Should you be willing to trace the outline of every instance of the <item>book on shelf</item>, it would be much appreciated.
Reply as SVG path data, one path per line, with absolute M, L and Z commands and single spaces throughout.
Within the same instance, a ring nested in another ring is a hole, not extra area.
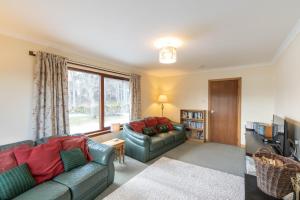
M 190 139 L 201 140 L 206 141 L 206 115 L 207 111 L 205 110 L 194 110 L 182 109 L 180 112 L 180 122 L 185 125 L 186 128 L 190 135 L 189 137 Z
M 199 129 L 203 129 L 204 127 L 204 123 L 202 122 L 195 122 L 186 120 L 185 122 L 184 120 L 184 125 L 185 123 L 186 127 L 190 128 Z
M 202 140 L 206 139 L 204 137 L 204 131 L 198 131 L 193 134 L 191 136 L 192 139 Z
M 181 117 L 185 119 L 204 119 L 204 113 L 202 112 L 196 112 L 186 111 L 182 111 L 182 115 Z

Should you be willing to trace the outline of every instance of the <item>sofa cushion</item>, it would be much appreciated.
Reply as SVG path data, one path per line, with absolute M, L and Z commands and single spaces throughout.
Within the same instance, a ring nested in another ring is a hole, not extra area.
M 143 131 L 143 128 L 147 127 L 146 126 L 145 122 L 143 121 L 133 121 L 135 122 L 131 122 L 129 123 L 130 127 L 134 130 L 133 131 L 140 133 L 144 132 Z
M 63 151 L 60 152 L 61 158 L 63 162 L 65 171 L 69 171 L 77 167 L 85 165 L 87 162 L 87 161 L 81 149 L 79 148 L 74 148 L 74 149 Z
M 162 148 L 164 145 L 163 138 L 158 136 L 155 136 L 151 137 L 150 147 L 150 151 L 157 151 L 157 150 Z
M 164 144 L 166 145 L 174 143 L 175 138 L 174 135 L 167 133 L 162 133 L 158 134 L 158 137 L 162 138 Z
M 13 152 L 9 151 L 10 152 L 0 152 L 0 161 L 1 159 L 0 167 L 0 173 L 2 173 L 8 170 L 18 166 L 17 163 L 16 159 Z
M 165 124 L 159 124 L 161 125 L 157 125 L 158 132 L 160 133 L 164 133 L 168 132 L 168 126 Z
M 143 133 L 144 135 L 153 136 L 156 134 L 157 134 L 157 130 L 153 127 L 146 127 L 144 128 L 143 129 Z
M 173 135 L 175 140 L 176 141 L 183 140 L 186 136 L 184 135 L 186 134 L 181 132 L 174 130 L 168 132 L 169 135 Z
M 164 117 L 156 117 L 156 118 L 158 122 L 158 124 L 165 124 L 169 127 L 168 128 L 169 131 L 174 130 L 174 128 L 171 122 L 168 118 Z
M 76 148 L 81 148 L 81 149 L 85 156 L 88 161 L 90 161 L 92 160 L 92 156 L 90 154 L 88 149 L 87 140 L 88 138 L 85 136 L 63 136 L 61 137 L 56 137 L 50 138 L 49 137 L 48 142 L 52 143 L 53 142 L 60 142 L 63 150 L 68 150 Z
M 63 172 L 64 172 L 64 168 L 60 156 L 61 144 L 57 142 L 58 143 L 50 143 L 42 144 L 32 148 L 26 149 L 19 149 L 14 151 L 17 161 L 19 165 L 25 163 L 27 163 L 31 172 L 37 183 L 41 183 L 47 180 L 49 180 Z
M 149 117 L 144 119 L 146 126 L 147 127 L 156 127 L 158 125 L 158 121 L 157 121 L 156 117 Z
M 28 190 L 33 187 L 36 183 L 29 170 L 27 164 L 23 164 L 19 166 L 11 169 L 5 172 L 0 174 L 0 199 L 11 199 Z
M 51 200 L 71 200 L 71 194 L 68 187 L 54 181 L 47 181 L 41 184 L 40 184 L 16 197 L 14 200 L 38 200 L 45 199 Z
M 27 144 L 20 144 L 20 145 L 12 147 L 8 149 L 1 151 L 0 152 L 0 161 L 1 159 L 0 166 L 0 173 L 2 173 L 8 170 L 18 166 L 18 164 L 14 154 L 14 151 L 18 149 L 27 149 L 31 147 Z
M 90 162 L 85 165 L 74 169 L 68 172 L 61 174 L 53 179 L 55 181 L 64 185 L 65 185 L 70 188 L 72 195 L 72 199 L 75 200 L 79 199 L 83 199 L 85 195 L 89 192 L 89 189 L 94 187 L 102 182 L 107 181 L 108 172 L 108 168 L 105 166 L 103 166 L 93 162 Z

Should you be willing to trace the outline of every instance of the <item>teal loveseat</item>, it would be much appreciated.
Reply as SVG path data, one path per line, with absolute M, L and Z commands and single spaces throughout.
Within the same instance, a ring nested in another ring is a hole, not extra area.
M 129 124 L 125 124 L 123 127 L 122 137 L 125 141 L 125 154 L 133 158 L 142 162 L 146 162 L 158 156 L 175 147 L 180 144 L 184 143 L 186 141 L 186 137 L 185 128 L 183 124 L 172 123 L 174 130 L 169 131 L 165 133 L 159 133 L 154 136 L 150 136 L 139 133 L 133 131 Z
M 64 200 L 90 200 L 94 199 L 111 184 L 113 183 L 114 177 L 114 152 L 113 148 L 106 145 L 97 143 L 88 138 L 87 142 L 90 154 L 93 158 L 93 162 L 89 162 L 85 165 L 63 173 L 55 177 L 51 180 L 45 182 L 38 185 L 13 199 L 17 200 Z M 29 144 L 30 146 L 34 146 L 38 144 L 46 142 L 48 138 L 44 138 L 35 142 L 30 140 L 0 146 L 0 151 L 15 147 L 21 144 Z

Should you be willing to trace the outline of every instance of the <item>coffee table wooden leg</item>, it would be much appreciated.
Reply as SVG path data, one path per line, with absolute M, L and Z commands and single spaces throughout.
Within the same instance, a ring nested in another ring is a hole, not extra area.
M 118 158 L 118 153 L 117 149 L 114 148 L 115 154 L 115 160 L 119 159 Z
M 120 154 L 119 159 L 119 163 L 121 163 L 122 159 L 122 148 L 119 148 L 119 156 Z
M 122 148 L 122 153 L 123 163 L 125 163 L 125 145 L 123 145 Z

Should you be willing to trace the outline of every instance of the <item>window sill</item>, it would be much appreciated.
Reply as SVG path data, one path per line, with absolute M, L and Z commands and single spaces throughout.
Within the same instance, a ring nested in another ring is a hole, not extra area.
M 96 137 L 100 135 L 109 134 L 107 133 L 112 133 L 109 128 L 99 131 L 96 131 L 88 133 L 83 134 L 86 135 L 88 137 L 93 138 L 91 137 Z M 120 128 L 120 132 L 123 128 L 123 124 Z
M 92 138 L 90 137 L 95 137 L 101 135 L 109 133 L 110 133 L 112 132 L 108 129 L 104 129 L 106 130 L 96 131 L 83 134 L 86 135 L 86 136 Z

